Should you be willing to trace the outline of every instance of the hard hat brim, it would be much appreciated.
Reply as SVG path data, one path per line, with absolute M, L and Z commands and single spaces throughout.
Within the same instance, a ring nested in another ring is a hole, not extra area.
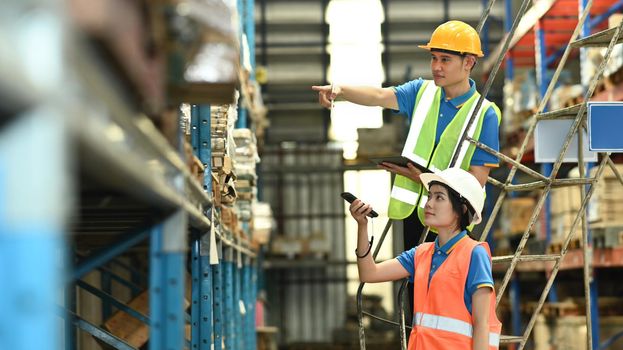
M 469 54 L 474 55 L 480 58 L 480 57 L 484 57 L 484 54 L 481 52 L 460 52 L 449 49 L 446 47 L 440 47 L 428 45 L 418 45 L 418 47 L 426 50 L 431 51 L 431 49 L 435 49 L 455 52 L 460 55 L 465 54 Z

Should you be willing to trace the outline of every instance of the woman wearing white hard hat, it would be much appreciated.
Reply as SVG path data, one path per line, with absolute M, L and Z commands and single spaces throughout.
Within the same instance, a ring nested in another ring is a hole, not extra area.
M 451 168 L 435 173 L 420 174 L 420 178 L 428 193 L 428 200 L 425 207 L 425 224 L 438 232 L 435 242 L 425 243 L 402 253 L 399 257 L 376 264 L 369 253 L 371 245 L 367 240 L 367 215 L 373 208 L 357 199 L 350 206 L 351 214 L 358 224 L 357 262 L 360 280 L 369 283 L 390 281 L 405 278 L 413 279 L 414 286 L 414 308 L 411 333 L 408 344 L 408 349 L 498 349 L 501 325 L 495 314 L 495 294 L 491 270 L 491 256 L 487 243 L 472 240 L 468 234 L 468 225 L 480 223 L 485 195 L 484 190 L 476 178 L 468 172 L 459 168 Z

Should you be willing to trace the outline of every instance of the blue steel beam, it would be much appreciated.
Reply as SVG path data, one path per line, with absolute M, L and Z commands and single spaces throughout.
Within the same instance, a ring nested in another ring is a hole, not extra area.
M 190 247 L 191 255 L 191 276 L 192 280 L 191 285 L 191 298 L 190 313 L 191 317 L 190 328 L 190 336 L 191 348 L 195 350 L 199 349 L 201 334 L 201 315 L 199 306 L 201 291 L 201 285 L 199 281 L 201 278 L 201 265 L 199 259 L 199 242 L 200 236 L 199 232 L 194 232 Z M 190 139 L 194 154 L 200 158 L 200 150 L 202 145 L 201 134 L 201 119 L 199 113 L 199 105 L 192 105 L 190 111 L 190 122 L 191 126 Z M 201 159 L 199 160 L 205 165 L 206 163 Z
M 509 33 L 512 27 L 512 20 L 513 16 L 512 9 L 512 0 L 505 0 L 505 8 L 504 27 L 505 33 Z M 506 79 L 510 81 L 514 80 L 514 61 L 509 55 L 506 60 L 505 71 Z
M 563 46 L 554 53 L 551 55 L 546 57 L 545 60 L 545 66 L 548 67 L 552 65 L 555 61 L 563 55 L 566 49 L 566 46 Z
M 623 7 L 623 0 L 619 0 L 618 2 L 614 4 L 605 12 L 593 18 L 594 19 L 587 18 L 589 33 L 590 36 L 590 30 L 595 27 L 605 20 L 607 20 L 611 15 L 620 11 Z M 581 8 L 585 7 L 587 2 L 585 0 L 584 4 L 580 4 Z
M 112 281 L 110 275 L 104 272 L 100 276 L 101 289 L 104 293 L 111 294 L 112 292 Z M 107 319 L 112 316 L 113 312 L 113 307 L 110 301 L 106 299 L 103 299 L 101 304 L 102 314 L 103 319 Z
M 255 313 L 255 303 L 257 291 L 257 278 L 255 277 L 254 262 L 251 258 L 246 258 L 247 262 L 245 265 L 246 276 L 245 280 L 246 302 L 246 318 L 244 327 L 247 331 L 246 337 L 245 348 L 251 350 L 256 349 L 256 336 Z
M 184 258 L 185 254 L 182 249 L 169 246 L 176 242 L 171 239 L 185 234 L 186 226 L 184 213 L 180 211 L 174 214 L 163 223 L 156 226 L 151 230 L 150 259 L 150 316 L 151 320 L 149 350 L 182 350 L 185 342 L 184 329 L 184 309 L 183 305 L 184 295 Z
M 235 261 L 233 264 L 234 294 L 234 303 L 233 307 L 234 317 L 234 328 L 235 340 L 234 344 L 236 349 L 243 349 L 244 339 L 242 329 L 242 316 L 240 310 L 240 300 L 242 300 L 241 292 L 242 280 L 241 282 L 242 274 L 242 270 Z
M 200 283 L 199 283 L 201 272 L 199 258 L 199 239 L 198 234 L 196 231 L 191 243 L 191 276 L 192 280 L 191 287 L 191 349 L 195 350 L 199 349 L 200 341 L 200 334 L 201 330 L 200 325 L 200 309 L 199 305 L 200 301 Z
M 254 0 L 238 0 L 237 4 L 238 6 L 240 16 L 239 20 L 241 37 L 239 42 L 243 42 L 242 34 L 246 34 L 247 45 L 249 49 L 248 55 L 251 67 L 250 78 L 251 80 L 255 80 L 255 69 L 256 65 L 255 52 L 255 30 L 254 7 Z M 242 107 L 242 103 L 239 103 L 238 114 L 238 118 L 236 122 L 236 128 L 247 128 L 249 124 L 248 119 L 248 111 Z M 244 64 L 243 57 L 241 54 L 241 64 Z
M 604 341 L 599 347 L 600 350 L 605 350 L 610 348 L 616 341 L 622 337 L 623 337 L 623 331 L 621 331 L 617 333 Z
M 100 267 L 96 269 L 103 275 L 105 274 L 109 276 L 111 281 L 115 281 L 131 290 L 131 293 L 133 297 L 139 294 L 147 288 L 130 281 L 129 281 L 108 268 L 104 267 Z
M 209 233 L 202 235 L 199 232 L 193 245 L 193 280 L 192 289 L 194 310 L 192 327 L 193 341 L 193 349 L 209 350 L 212 346 L 213 310 L 212 299 L 212 270 L 209 259 Z M 203 189 L 208 193 L 212 193 L 211 162 L 211 136 L 210 132 L 211 122 L 209 105 L 192 106 L 191 115 L 192 132 L 191 136 L 193 147 L 196 155 L 205 166 Z
M 145 229 L 138 230 L 140 231 L 130 233 L 125 235 L 114 243 L 82 261 L 76 266 L 71 276 L 71 281 L 77 280 L 96 268 L 105 264 L 126 251 L 130 248 L 141 242 L 149 237 L 149 230 Z
M 66 219 L 65 214 L 70 212 L 66 206 L 74 199 L 70 184 L 72 177 L 65 155 L 69 153 L 66 137 L 66 127 L 63 117 L 54 112 L 54 108 L 35 108 L 4 125 L 0 131 L 0 280 L 2 284 L 0 291 L 0 349 L 20 350 L 43 349 L 60 349 L 64 332 L 58 330 L 59 322 L 56 307 L 57 302 L 61 300 L 67 266 Z M 54 26 L 56 17 L 49 16 L 52 22 L 43 24 Z M 58 60 L 63 61 L 58 57 L 51 57 L 50 62 Z M 56 38 L 42 37 L 45 41 Z M 48 30 L 50 37 L 56 34 Z
M 204 186 L 204 190 L 211 191 L 212 182 L 211 177 L 211 160 L 212 156 L 211 147 L 211 109 L 210 105 L 202 105 L 198 107 L 199 125 L 199 140 L 200 144 L 197 150 L 199 158 L 205 167 Z
M 104 301 L 105 300 L 109 302 L 114 306 L 120 310 L 127 313 L 131 316 L 146 324 L 150 324 L 150 319 L 146 316 L 139 312 L 133 309 L 111 295 L 83 281 L 79 280 L 76 283 L 79 287 L 96 296 Z
M 255 294 L 254 291 L 257 287 L 257 284 L 253 282 L 252 261 L 251 259 L 247 259 L 247 263 L 245 266 L 246 271 L 245 286 L 245 290 L 247 290 L 247 295 L 245 301 L 245 310 L 246 310 L 244 327 L 247 329 L 246 339 L 245 341 L 246 349 L 251 349 L 254 344 L 252 338 L 256 336 L 254 320 L 255 319 L 254 304 L 254 300 L 253 295 Z
M 622 10 L 623 8 L 623 0 L 619 0 L 618 2 L 614 4 L 604 13 L 592 19 L 588 18 L 587 21 L 588 24 L 586 28 L 590 28 L 588 31 L 584 30 L 582 32 L 582 37 L 590 35 L 590 29 L 598 25 L 602 22 L 608 18 L 613 14 Z M 565 50 L 566 46 L 563 46 L 552 55 L 547 57 L 546 62 L 546 67 L 552 65 L 557 59 L 561 57 Z M 580 9 L 581 14 L 582 9 Z
M 240 301 L 244 306 L 244 314 L 242 311 L 240 314 L 240 321 L 239 328 L 240 326 L 239 345 L 240 343 L 239 349 L 248 349 L 248 333 L 252 330 L 247 329 L 248 303 L 249 294 L 249 290 L 251 286 L 247 281 L 247 266 L 245 262 L 247 258 L 243 258 L 243 264 L 240 270 L 240 283 L 241 287 L 240 294 Z
M 65 319 L 65 350 L 73 350 L 77 349 L 77 339 L 76 328 L 69 319 Z M 76 311 L 76 287 L 74 283 L 65 285 L 65 306 L 68 311 L 75 313 Z
M 137 349 L 128 344 L 121 339 L 110 333 L 85 320 L 80 317 L 79 316 L 60 307 L 59 306 L 57 313 L 62 317 L 66 319 L 72 323 L 77 327 L 90 334 L 94 337 L 118 350 L 137 350 Z M 49 346 L 44 348 L 49 348 Z
M 227 247 L 226 250 L 226 257 L 222 262 L 224 269 L 223 293 L 224 305 L 224 329 L 223 336 L 225 345 L 225 349 L 233 349 L 234 345 L 234 313 L 233 306 L 234 302 L 233 283 L 233 264 L 231 261 L 231 248 Z
M 251 305 L 250 310 L 249 321 L 250 325 L 249 326 L 252 331 L 250 338 L 250 344 L 249 349 L 252 350 L 256 349 L 257 345 L 255 316 L 256 308 L 256 304 L 258 289 L 259 282 L 258 273 L 260 264 L 258 260 L 252 260 L 251 269 L 251 283 L 252 289 L 250 304 Z M 262 255 L 261 248 L 258 254 Z
M 202 254 L 200 257 L 201 278 L 200 291 L 201 300 L 200 303 L 200 316 L 201 314 L 200 325 L 201 329 L 200 334 L 200 350 L 210 350 L 212 347 L 212 331 L 213 323 L 212 308 L 213 310 L 212 301 L 212 275 L 210 262 L 208 254 Z M 209 252 L 209 247 L 204 250 Z M 203 236 L 208 237 L 209 233 Z
M 112 259 L 111 263 L 119 266 L 127 270 L 131 273 L 131 280 L 134 284 L 139 285 L 146 285 L 148 280 L 147 276 L 143 272 L 131 265 L 119 260 L 120 259 Z
M 545 32 L 542 28 L 542 19 L 539 19 L 535 27 L 535 45 L 536 77 L 540 95 L 542 99 L 545 94 L 549 83 L 547 72 L 546 59 L 547 57 L 546 52 L 546 47 Z
M 240 52 L 243 53 L 243 34 L 245 34 L 246 24 L 246 0 L 237 0 L 237 5 L 239 17 L 238 20 L 240 37 L 239 35 L 240 48 Z M 247 128 L 247 110 L 243 106 L 243 98 L 241 94 L 238 104 L 238 118 L 235 125 L 236 128 Z M 242 53 L 240 56 L 240 62 L 241 66 L 244 66 L 244 56 Z M 251 45 L 248 45 L 250 50 Z M 253 42 L 253 47 L 255 44 Z
M 214 315 L 214 350 L 222 350 L 223 348 L 224 316 L 224 303 L 223 292 L 224 270 L 224 262 L 222 261 L 218 264 L 212 265 L 213 279 Z
M 201 133 L 200 129 L 199 106 L 192 104 L 191 107 L 191 138 L 190 142 L 193 149 L 193 153 L 199 157 L 200 137 Z

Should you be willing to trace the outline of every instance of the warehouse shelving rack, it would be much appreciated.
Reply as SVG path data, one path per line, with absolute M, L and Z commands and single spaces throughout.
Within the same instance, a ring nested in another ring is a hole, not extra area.
M 499 343 L 518 343 L 519 350 L 525 347 L 540 312 L 569 249 L 569 245 L 579 225 L 582 224 L 584 293 L 586 302 L 587 349 L 598 349 L 598 342 L 593 342 L 595 329 L 593 325 L 594 290 L 591 286 L 591 249 L 585 217 L 587 205 L 592 195 L 606 165 L 610 166 L 623 186 L 623 177 L 618 172 L 608 153 L 602 153 L 600 162 L 593 177 L 585 177 L 586 172 L 583 154 L 583 141 L 581 130 L 586 113 L 587 103 L 582 103 L 572 108 L 546 112 L 546 107 L 561 71 L 570 55 L 572 49 L 590 46 L 607 46 L 607 50 L 596 74 L 592 77 L 584 95 L 584 101 L 588 101 L 593 94 L 612 52 L 614 45 L 623 42 L 623 21 L 615 28 L 588 35 L 584 25 L 593 5 L 593 0 L 581 1 L 579 18 L 564 50 L 560 54 L 560 60 L 551 81 L 544 85 L 543 97 L 536 112 L 529 121 L 529 128 L 515 160 L 493 150 L 468 136 L 469 125 L 465 130 L 459 148 L 472 144 L 496 156 L 502 161 L 511 165 L 511 170 L 504 182 L 489 178 L 488 182 L 501 190 L 479 240 L 485 241 L 504 200 L 509 193 L 517 191 L 532 191 L 537 190 L 541 192 L 528 224 L 514 254 L 506 256 L 497 256 L 493 258 L 493 264 L 508 264 L 503 281 L 497 292 L 496 306 L 498 305 L 519 263 L 552 262 L 552 266 L 537 305 L 527 326 L 521 335 L 501 336 Z M 528 255 L 523 253 L 526 243 L 546 201 L 551 188 L 562 186 L 580 186 L 582 202 L 570 230 L 566 235 L 560 253 L 553 254 Z M 520 163 L 533 135 L 538 121 L 546 119 L 569 119 L 573 120 L 556 161 L 544 175 Z M 517 32 L 521 36 L 540 18 L 555 1 L 544 1 L 535 4 L 525 17 L 529 1 L 523 0 L 515 18 L 500 46 L 495 50 L 497 54 L 487 66 L 490 71 L 489 76 L 475 110 L 478 110 L 489 90 L 505 55 Z M 580 177 L 571 179 L 556 179 L 557 175 L 572 139 L 578 133 L 578 145 Z M 362 310 L 362 302 L 363 282 L 358 289 L 358 302 L 360 347 L 365 350 L 365 336 L 363 322 L 363 314 L 380 319 Z M 402 302 L 406 281 L 402 285 L 399 294 L 400 306 L 399 323 L 383 320 L 401 327 L 402 348 L 406 349 L 406 329 Z M 537 62 L 546 63 L 542 31 L 537 36 Z M 513 180 L 518 169 L 535 179 L 535 181 L 514 185 Z M 392 223 L 389 219 L 375 250 L 374 258 Z M 489 12 L 485 10 L 478 27 L 480 32 Z M 470 125 L 475 121 L 476 112 L 471 116 Z M 455 163 L 459 152 L 454 155 L 451 165 Z M 490 0 L 487 8 L 491 7 L 495 0 Z
M 204 108 L 207 113 L 193 114 L 193 145 L 198 156 L 207 167 L 205 184 L 199 184 L 187 169 L 180 150 L 172 148 L 149 118 L 135 111 L 119 91 L 106 66 L 84 41 L 68 27 L 60 2 L 35 0 L 2 5 L 0 32 L 19 55 L 0 54 L 0 93 L 2 97 L 0 135 L 0 273 L 5 283 L 0 294 L 0 349 L 75 349 L 76 328 L 117 349 L 135 349 L 100 325 L 85 318 L 75 307 L 75 288 L 80 288 L 102 299 L 103 315 L 110 315 L 111 305 L 149 326 L 149 349 L 211 349 L 255 349 L 254 307 L 257 274 L 256 253 L 220 225 L 211 200 L 209 105 Z M 132 297 L 148 289 L 149 313 L 145 314 L 109 294 L 112 279 L 130 290 Z M 190 316 L 184 309 L 186 257 L 190 246 L 192 279 Z M 142 256 L 147 262 L 147 271 L 117 259 L 128 252 Z M 96 287 L 81 279 L 94 270 L 102 271 L 102 287 Z M 134 278 L 128 279 L 111 270 L 110 265 L 122 266 Z M 191 328 L 191 340 L 185 340 L 185 325 Z M 35 57 L 32 50 L 45 41 L 48 45 L 39 46 Z M 210 247 L 219 256 L 210 256 Z

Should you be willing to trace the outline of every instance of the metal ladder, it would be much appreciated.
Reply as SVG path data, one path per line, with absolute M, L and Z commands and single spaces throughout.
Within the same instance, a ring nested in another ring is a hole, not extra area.
M 519 350 L 524 348 L 568 250 L 577 228 L 581 223 L 584 262 L 583 271 L 584 288 L 586 305 L 587 349 L 593 349 L 591 315 L 590 284 L 590 252 L 587 225 L 585 218 L 586 208 L 606 165 L 610 166 L 618 180 L 623 186 L 623 178 L 610 158 L 608 153 L 600 153 L 602 158 L 593 177 L 586 177 L 583 150 L 583 133 L 578 131 L 580 127 L 584 128 L 588 101 L 602 76 L 615 44 L 623 42 L 623 21 L 616 27 L 577 40 L 594 0 L 589 0 L 579 18 L 575 29 L 535 114 L 531 117 L 528 130 L 516 158 L 512 159 L 467 136 L 467 131 L 477 117 L 477 112 L 490 89 L 496 74 L 508 50 L 512 37 L 531 0 L 523 0 L 510 30 L 503 38 L 503 44 L 480 97 L 451 162 L 450 166 L 454 165 L 461 148 L 473 144 L 512 166 L 504 183 L 489 177 L 488 182 L 501 190 L 491 214 L 479 239 L 485 241 L 496 217 L 507 194 L 511 192 L 541 190 L 540 196 L 515 252 L 513 255 L 492 257 L 493 264 L 510 263 L 500 287 L 497 291 L 496 306 L 498 306 L 518 263 L 533 261 L 554 261 L 553 266 L 537 305 L 522 335 L 501 336 L 500 343 L 518 343 Z M 522 254 L 533 227 L 552 187 L 581 186 L 581 205 L 564 240 L 559 254 L 527 255 Z M 584 102 L 574 106 L 544 113 L 545 109 L 558 79 L 572 48 L 608 46 L 603 61 L 592 78 L 584 95 Z M 560 120 L 572 118 L 573 122 L 569 129 L 561 150 L 549 176 L 544 175 L 521 164 L 521 160 L 534 133 L 538 120 Z M 407 349 L 406 330 L 404 314 L 404 294 L 406 280 L 402 284 L 398 295 L 399 301 L 399 323 L 378 317 L 363 310 L 362 303 L 363 290 L 365 283 L 359 285 L 357 297 L 360 349 L 366 349 L 363 321 L 365 315 L 400 327 L 401 349 Z M 556 179 L 564 157 L 576 132 L 578 135 L 578 162 L 580 177 L 569 179 Z M 511 183 L 518 169 L 537 180 L 529 183 L 516 185 Z M 480 33 L 495 1 L 489 0 L 487 6 L 480 19 L 477 29 Z M 375 258 L 392 224 L 389 218 L 372 256 Z M 424 241 L 428 232 L 427 228 L 420 239 L 420 243 Z M 586 192 L 585 185 L 590 186 Z

